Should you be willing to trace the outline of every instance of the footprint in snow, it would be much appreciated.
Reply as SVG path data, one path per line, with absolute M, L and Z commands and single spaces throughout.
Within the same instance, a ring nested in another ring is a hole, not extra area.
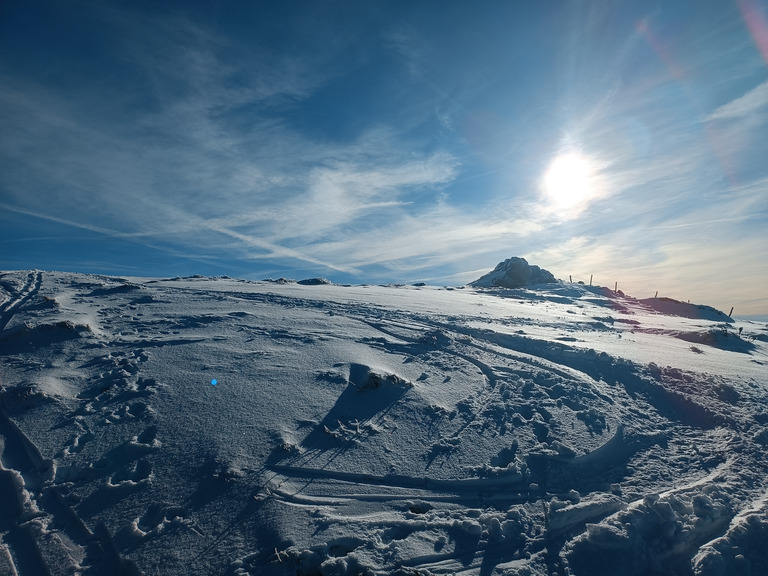
M 141 459 L 124 468 L 119 470 L 108 480 L 107 485 L 111 487 L 116 487 L 135 486 L 139 484 L 145 484 L 149 482 L 152 474 L 152 467 L 149 461 L 145 459 Z

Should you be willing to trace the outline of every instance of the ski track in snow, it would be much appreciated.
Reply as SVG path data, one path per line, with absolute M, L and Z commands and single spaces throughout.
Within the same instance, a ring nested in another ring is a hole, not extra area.
M 464 291 L 433 288 L 312 286 L 204 278 L 150 280 L 34 271 L 1 273 L 0 295 L 0 572 L 21 576 L 71 574 L 509 574 L 727 574 L 765 571 L 768 423 L 765 327 L 745 323 L 743 339 L 716 311 L 662 301 L 639 301 L 573 285 L 514 291 Z M 676 365 L 645 358 L 676 358 Z
M 40 288 L 42 281 L 42 272 L 35 271 L 28 273 L 25 283 L 19 288 L 12 288 L 7 292 L 3 301 L 0 305 L 0 332 L 4 329 L 16 311 L 28 301 L 36 295 Z

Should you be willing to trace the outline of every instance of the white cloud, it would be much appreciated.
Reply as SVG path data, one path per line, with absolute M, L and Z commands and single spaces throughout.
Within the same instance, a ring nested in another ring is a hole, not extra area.
M 149 237 L 153 234 L 146 232 L 140 232 L 126 233 L 115 230 L 87 222 L 79 222 L 68 219 L 46 214 L 44 212 L 26 209 L 0 202 L 0 208 L 7 211 L 19 214 L 41 219 L 92 232 L 114 238 L 130 239 L 134 238 Z
M 731 101 L 721 106 L 712 112 L 707 118 L 707 120 L 719 120 L 743 118 L 755 113 L 768 106 L 768 81 L 765 81 L 742 96 Z
M 343 228 L 362 218 L 371 219 L 378 215 L 384 217 L 396 216 L 391 209 L 404 206 L 408 201 L 407 193 L 421 189 L 434 190 L 448 183 L 454 178 L 456 161 L 448 154 L 437 154 L 423 160 L 404 162 L 394 165 L 378 165 L 378 161 L 361 165 L 347 164 L 314 169 L 310 171 L 308 190 L 286 204 L 285 221 L 281 222 L 281 229 L 273 231 L 279 237 L 307 239 L 311 242 L 327 231 Z
M 219 53 L 227 48 L 227 41 L 182 19 L 136 23 L 134 18 L 107 10 L 104 15 L 136 32 L 120 35 L 123 53 L 151 80 L 149 95 L 156 99 L 156 108 L 132 110 L 128 116 L 119 99 L 92 115 L 91 96 L 82 101 L 27 81 L 0 82 L 0 116 L 9 120 L 1 151 L 7 164 L 16 164 L 6 175 L 7 205 L 20 212 L 110 236 L 136 238 L 147 244 L 169 242 L 203 252 L 237 258 L 288 258 L 347 272 L 357 271 L 342 254 L 333 261 L 315 257 L 299 246 L 322 242 L 337 234 L 350 235 L 351 226 L 357 226 L 353 236 L 360 241 L 364 226 L 380 226 L 383 217 L 407 206 L 414 196 L 428 195 L 440 190 L 454 178 L 457 164 L 451 155 L 439 152 L 423 153 L 409 147 L 391 130 L 380 126 L 347 145 L 316 142 L 281 124 L 270 107 L 280 105 L 283 98 L 303 98 L 324 81 L 311 57 L 300 60 L 283 56 L 223 61 Z M 248 126 L 233 125 L 228 114 L 260 102 L 245 117 Z M 109 86 L 91 86 L 105 97 L 114 90 Z
M 427 43 L 420 38 L 418 31 L 404 27 L 390 30 L 383 34 L 383 42 L 404 61 L 411 77 L 416 78 L 422 77 L 424 73 L 424 67 L 428 60 L 428 52 Z
M 309 246 L 308 250 L 318 257 L 328 260 L 349 262 L 353 266 L 361 268 L 376 266 L 386 269 L 390 278 L 407 279 L 427 273 L 434 277 L 434 269 L 447 266 L 462 266 L 468 262 L 481 263 L 487 261 L 493 253 L 513 247 L 542 229 L 538 223 L 509 213 L 508 209 L 500 207 L 483 207 L 470 212 L 441 202 L 412 213 L 402 213 L 396 218 L 380 222 L 374 222 L 352 234 L 347 234 L 342 230 L 329 241 Z

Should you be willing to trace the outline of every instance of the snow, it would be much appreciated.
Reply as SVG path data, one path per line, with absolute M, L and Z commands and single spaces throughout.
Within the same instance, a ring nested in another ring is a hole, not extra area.
M 594 575 L 607 574 L 762 574 L 767 568 L 768 500 L 768 325 L 729 317 L 709 307 L 661 299 L 636 300 L 604 288 L 559 282 L 526 287 L 338 286 L 322 280 L 251 282 L 228 278 L 121 278 L 57 272 L 1 272 L 0 278 L 0 574 L 225 574 L 229 575 L 338 574 Z

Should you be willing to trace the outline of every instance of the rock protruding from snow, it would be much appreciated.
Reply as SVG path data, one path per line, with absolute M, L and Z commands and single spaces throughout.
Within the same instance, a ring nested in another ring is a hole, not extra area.
M 497 264 L 494 270 L 471 283 L 470 286 L 477 287 L 491 287 L 518 288 L 535 284 L 556 283 L 557 281 L 550 272 L 535 265 L 529 265 L 525 258 L 513 257 Z
M 310 279 L 299 280 L 297 283 L 301 285 L 315 286 L 318 285 L 329 285 L 333 283 L 325 278 L 308 278 Z

